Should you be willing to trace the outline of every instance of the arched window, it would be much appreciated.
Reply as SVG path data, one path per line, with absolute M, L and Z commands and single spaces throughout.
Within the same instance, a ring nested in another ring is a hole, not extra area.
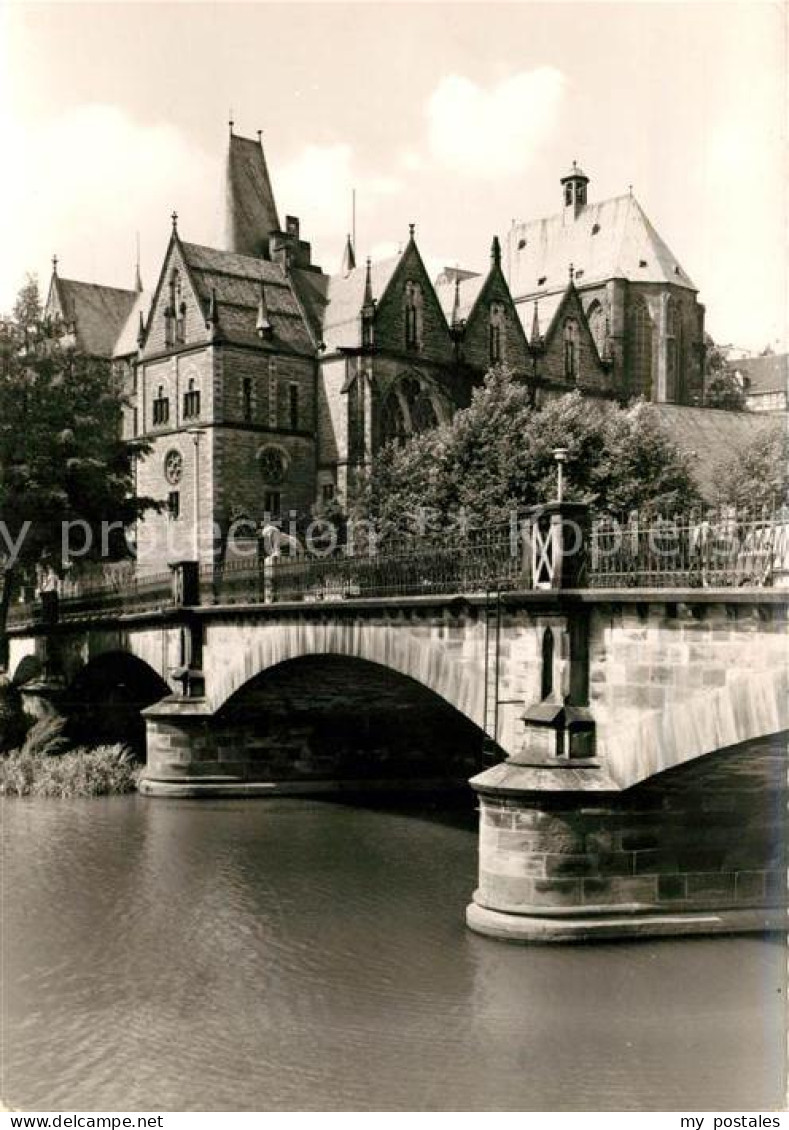
M 564 325 L 564 373 L 567 380 L 577 381 L 579 373 L 579 327 L 575 318 L 567 318 Z
M 504 338 L 503 331 L 505 324 L 505 313 L 503 303 L 494 303 L 490 304 L 489 319 L 489 354 L 491 364 L 498 364 L 504 362 Z
M 399 444 L 404 443 L 408 433 L 407 423 L 402 402 L 396 387 L 388 393 L 383 405 L 381 419 L 381 442 L 384 444 L 392 442 Z
M 553 692 L 554 644 L 554 637 L 552 627 L 547 627 L 543 632 L 541 652 L 541 699 L 544 700 L 550 697 Z
M 683 343 L 681 310 L 679 304 L 672 296 L 668 298 L 666 313 L 666 394 L 669 401 L 681 403 L 683 398 L 684 388 L 684 372 Z
M 565 205 L 568 206 L 572 205 L 573 199 L 573 193 L 572 186 L 570 182 L 565 184 L 564 193 L 564 197 Z
M 587 318 L 590 330 L 599 354 L 602 358 L 606 345 L 606 316 L 605 311 L 601 303 L 598 300 L 594 300 L 587 311 Z
M 653 334 L 652 322 L 646 302 L 641 296 L 635 295 L 631 301 L 628 313 L 627 348 L 630 392 L 650 395 L 652 381 L 652 356 Z
M 406 284 L 404 296 L 405 342 L 406 349 L 417 350 L 421 348 L 422 330 L 422 320 L 423 298 L 421 285 L 417 282 L 409 280 Z
M 187 390 L 184 394 L 183 401 L 183 415 L 185 419 L 200 417 L 200 390 L 195 388 L 195 380 L 190 378 L 188 382 Z

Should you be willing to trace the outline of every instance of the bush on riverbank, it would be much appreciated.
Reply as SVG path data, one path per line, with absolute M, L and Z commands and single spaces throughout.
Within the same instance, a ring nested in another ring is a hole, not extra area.
M 52 757 L 42 756 L 24 749 L 14 751 L 0 758 L 0 796 L 82 797 L 121 794 L 136 790 L 140 767 L 126 746 L 112 745 L 92 749 L 80 748 Z

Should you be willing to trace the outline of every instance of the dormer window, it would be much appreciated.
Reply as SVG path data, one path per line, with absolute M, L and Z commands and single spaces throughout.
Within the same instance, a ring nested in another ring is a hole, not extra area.
M 564 325 L 564 361 L 565 379 L 577 382 L 579 363 L 579 329 L 577 321 L 573 318 L 568 318 Z
M 184 394 L 183 401 L 183 413 L 184 419 L 196 418 L 200 416 L 200 391 L 196 389 L 194 379 L 189 379 L 187 390 Z
M 152 404 L 152 419 L 154 425 L 163 425 L 169 423 L 169 398 L 165 396 L 163 386 L 158 386 L 157 395 Z
M 406 350 L 417 350 L 421 348 L 422 326 L 422 307 L 423 301 L 421 284 L 409 280 L 406 284 L 404 298 L 405 342 Z

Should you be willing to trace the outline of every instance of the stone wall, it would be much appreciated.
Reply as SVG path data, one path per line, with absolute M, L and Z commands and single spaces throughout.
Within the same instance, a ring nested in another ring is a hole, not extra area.
M 777 920 L 771 911 L 786 902 L 787 828 L 786 740 L 765 738 L 706 756 L 619 794 L 501 797 L 483 796 L 480 817 L 480 883 L 469 916 L 470 923 L 485 932 L 529 940 L 559 940 L 609 934 L 679 932 L 684 928 L 696 931 L 737 928 L 759 929 Z

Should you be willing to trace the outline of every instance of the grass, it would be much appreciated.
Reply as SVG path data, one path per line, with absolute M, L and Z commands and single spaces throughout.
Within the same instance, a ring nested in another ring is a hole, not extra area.
M 25 748 L 13 751 L 0 758 L 0 796 L 26 797 L 30 796 L 64 798 L 115 795 L 136 790 L 140 768 L 128 748 L 122 745 L 108 745 L 92 749 L 80 748 L 54 756 L 45 756 Z

